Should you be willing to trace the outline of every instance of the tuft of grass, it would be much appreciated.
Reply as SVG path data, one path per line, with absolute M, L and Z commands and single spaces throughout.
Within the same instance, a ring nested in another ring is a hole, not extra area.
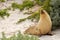
M 23 4 L 13 3 L 12 4 L 12 8 L 14 9 L 18 8 L 17 9 L 23 10 L 24 8 L 28 8 L 27 9 L 32 7 L 33 5 L 34 7 L 34 3 L 31 1 L 26 0 L 22 2 L 24 3 Z
M 50 4 L 51 0 L 45 0 L 42 6 L 42 8 L 48 12 L 49 14 L 51 6 Z
M 36 4 L 40 5 L 41 7 L 42 3 L 41 0 L 35 0 Z
M 24 8 L 25 7 L 21 4 L 16 3 L 12 3 L 12 8 L 15 9 L 23 10 Z
M 24 1 L 23 2 L 23 6 L 27 8 L 30 8 L 34 6 L 34 1 L 26 0 Z
M 27 18 L 19 19 L 19 21 L 17 21 L 17 25 L 18 24 L 26 20 L 27 19 L 31 19 L 33 21 L 35 19 L 38 21 L 40 17 L 40 13 L 41 12 L 37 11 L 33 13 L 29 16 Z
M 16 24 L 18 24 L 26 20 L 26 18 L 22 18 L 24 19 L 19 19 L 19 22 L 18 20 Z
M 31 35 L 33 36 L 25 35 L 24 35 L 19 32 L 18 33 L 16 36 L 14 33 L 14 35 L 8 38 L 6 38 L 4 33 L 3 31 L 1 40 L 38 40 L 40 39 L 36 36 L 35 36 Z
M 9 17 L 9 13 L 7 13 L 7 9 L 4 9 L 0 10 L 0 17 L 4 18 L 4 16 L 5 16 Z
M 5 2 L 5 0 L 0 0 L 0 2 Z

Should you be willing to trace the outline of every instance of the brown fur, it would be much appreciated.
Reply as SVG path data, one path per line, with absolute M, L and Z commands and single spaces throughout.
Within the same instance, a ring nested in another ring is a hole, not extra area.
M 35 35 L 39 35 L 48 34 L 46 33 L 50 34 L 52 25 L 51 19 L 47 12 L 44 10 L 41 11 L 41 12 L 39 21 L 36 26 L 33 27 L 33 26 L 27 29 L 24 33 L 27 34 Z

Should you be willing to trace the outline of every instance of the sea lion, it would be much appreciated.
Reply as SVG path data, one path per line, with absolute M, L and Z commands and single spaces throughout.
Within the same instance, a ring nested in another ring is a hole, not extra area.
M 29 27 L 27 30 L 25 30 L 24 34 L 28 34 L 35 35 L 41 35 L 50 34 L 51 33 L 52 23 L 51 19 L 49 15 L 45 10 L 41 10 L 40 13 L 40 18 L 37 24 L 37 25 Z

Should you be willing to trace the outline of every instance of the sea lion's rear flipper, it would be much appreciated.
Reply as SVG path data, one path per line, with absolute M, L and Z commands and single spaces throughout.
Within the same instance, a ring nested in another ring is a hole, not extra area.
M 54 34 L 50 31 L 46 34 L 52 36 Z
M 25 30 L 24 34 L 36 35 L 39 36 L 41 35 L 40 30 L 35 27 L 30 27 L 26 30 Z

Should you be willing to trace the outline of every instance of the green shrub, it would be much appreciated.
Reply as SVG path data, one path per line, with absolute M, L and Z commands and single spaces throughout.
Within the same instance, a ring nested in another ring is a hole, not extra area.
M 60 0 L 52 0 L 51 3 L 51 8 L 50 15 L 52 19 L 53 25 L 53 29 L 55 29 L 60 28 Z
M 20 31 L 16 36 L 15 34 L 12 36 L 8 38 L 5 37 L 4 33 L 3 31 L 1 40 L 38 40 L 40 39 L 36 36 L 30 36 L 21 34 Z

